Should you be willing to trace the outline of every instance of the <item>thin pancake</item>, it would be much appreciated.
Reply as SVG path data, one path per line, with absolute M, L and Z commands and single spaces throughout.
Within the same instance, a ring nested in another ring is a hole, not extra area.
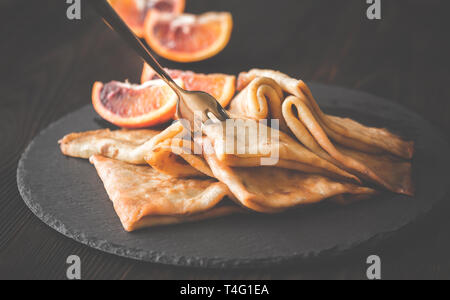
M 377 184 L 393 192 L 411 195 L 413 194 L 413 189 L 411 177 L 411 163 L 396 158 L 389 154 L 383 153 L 377 154 L 367 153 L 357 150 L 342 152 L 343 147 L 334 145 L 320 125 L 316 120 L 309 108 L 300 98 L 293 96 L 289 96 L 283 104 L 283 114 L 289 127 L 296 137 L 300 141 L 309 149 L 321 157 L 366 180 Z
M 91 163 L 95 166 L 125 230 L 132 231 L 151 226 L 162 225 L 200 220 L 229 214 L 240 211 L 240 207 L 230 206 L 216 207 L 219 202 L 230 193 L 228 188 L 223 184 L 212 179 L 178 179 L 164 175 L 147 166 L 137 166 L 96 155 L 90 158 Z
M 255 211 L 265 213 L 274 213 L 285 210 L 292 207 L 320 202 L 327 199 L 332 199 L 341 196 L 352 195 L 368 197 L 376 193 L 373 189 L 358 186 L 348 183 L 342 183 L 334 181 L 323 176 L 307 174 L 296 171 L 286 169 L 271 167 L 247 168 L 237 168 L 228 166 L 219 160 L 212 150 L 212 145 L 206 138 L 204 143 L 205 151 L 205 157 L 216 178 L 227 185 L 238 201 L 244 206 Z
M 374 152 L 378 153 L 382 151 L 407 159 L 411 159 L 414 151 L 414 142 L 406 141 L 384 129 L 366 127 L 352 120 L 338 117 L 329 116 L 323 113 L 313 96 L 310 90 L 303 81 L 294 79 L 282 73 L 276 71 L 255 69 L 245 73 L 241 73 L 238 80 L 238 90 L 242 89 L 250 83 L 254 78 L 261 77 L 267 77 L 272 79 L 279 84 L 284 91 L 304 100 L 317 120 L 330 137 L 337 142 L 349 148 L 356 149 L 366 152 Z
M 375 143 L 383 143 L 386 149 L 393 149 L 393 152 L 402 157 L 412 156 L 413 143 L 402 140 L 384 129 L 368 128 L 352 120 L 323 115 L 305 84 L 278 72 L 267 70 L 253 70 L 248 73 L 241 73 L 239 84 L 242 89 L 246 84 L 251 85 L 262 76 L 269 76 L 283 87 L 284 91 L 297 95 L 287 97 L 282 104 L 282 116 L 290 130 L 304 146 L 322 158 L 363 179 L 381 186 L 393 192 L 410 195 L 414 195 L 414 188 L 412 183 L 411 164 L 398 159 L 388 152 L 372 143 L 368 143 L 368 140 Z M 333 120 L 341 124 L 345 124 L 345 132 L 351 131 L 358 132 L 354 136 L 364 135 L 364 139 L 357 140 L 349 138 L 352 134 L 341 135 L 332 130 L 320 119 L 321 114 L 328 119 Z M 354 151 L 341 152 L 341 145 L 348 149 L 353 149 Z M 340 145 L 335 145 L 332 140 Z M 251 97 L 247 101 L 252 102 Z M 252 79 L 251 83 L 246 82 Z
M 69 134 L 59 141 L 60 146 L 62 153 L 68 156 L 88 159 L 94 155 L 100 155 L 136 165 L 144 165 L 149 164 L 162 173 L 176 177 L 205 177 L 205 175 L 197 170 L 200 166 L 196 169 L 184 160 L 183 156 L 187 159 L 191 160 L 192 164 L 201 164 L 203 159 L 195 156 L 176 155 L 173 149 L 187 147 L 193 147 L 192 142 L 187 140 L 182 139 L 186 131 L 178 121 L 162 132 L 153 130 L 122 130 L 112 131 L 108 129 L 78 133 Z M 211 175 L 210 171 L 207 175 Z
M 195 151 L 195 145 L 190 137 L 189 133 L 180 122 L 177 122 L 168 127 L 168 128 L 152 139 L 146 146 L 147 151 L 144 156 L 146 162 L 155 169 L 162 173 L 175 177 L 204 177 L 206 176 L 213 177 L 209 168 L 201 155 L 194 155 Z
M 221 152 L 223 160 L 217 159 L 216 150 L 208 138 L 202 138 L 196 141 L 199 146 L 204 146 L 206 151 L 202 152 L 206 160 L 205 162 L 201 156 L 193 154 L 188 154 L 183 157 L 202 173 L 215 177 L 227 185 L 233 193 L 233 199 L 245 207 L 258 212 L 274 213 L 295 206 L 319 202 L 327 199 L 344 201 L 349 199 L 364 199 L 373 195 L 375 191 L 369 188 L 361 187 L 348 183 L 341 183 L 320 175 L 313 175 L 275 167 L 255 167 L 260 165 L 261 156 L 253 157 L 247 153 L 240 156 L 236 156 L 230 161 L 230 156 Z M 182 131 L 181 124 L 174 124 L 157 138 L 160 142 L 154 145 L 162 144 L 166 146 L 158 146 L 153 149 L 163 149 L 159 151 L 153 151 L 147 154 L 146 158 L 151 165 L 159 160 L 166 161 L 163 157 L 168 157 L 172 150 L 179 151 L 176 134 Z M 217 146 L 225 137 L 220 135 L 226 125 L 222 123 L 209 125 L 204 128 L 207 135 L 214 139 Z M 299 144 L 292 139 L 292 144 L 280 151 L 287 157 L 289 150 Z M 321 172 L 311 166 L 308 171 L 316 174 Z M 291 168 L 295 161 L 286 161 L 286 168 Z M 199 164 L 190 162 L 194 160 L 184 157 L 191 157 L 202 162 Z M 228 166 L 231 161 L 235 165 L 247 167 L 245 168 Z M 260 145 L 268 145 L 267 141 L 261 141 Z M 247 143 L 245 149 L 249 150 Z
M 175 177 L 212 177 L 212 173 L 201 155 L 192 155 L 194 146 L 193 141 L 184 139 L 187 132 L 185 128 L 177 121 L 162 132 L 151 130 L 122 130 L 112 131 L 108 129 L 69 134 L 59 141 L 60 147 L 63 154 L 68 156 L 88 159 L 94 155 L 100 155 L 136 165 L 144 165 L 149 164 L 155 169 L 165 174 Z
M 112 131 L 107 128 L 102 130 L 91 131 L 80 133 L 74 133 L 67 135 L 59 141 L 60 147 L 63 154 L 68 156 L 80 158 L 88 159 L 93 155 L 101 155 L 133 164 L 142 165 L 146 164 L 144 159 L 144 155 L 147 151 L 144 146 L 149 141 L 161 132 L 153 130 L 120 130 Z
M 212 142 L 216 156 L 221 162 L 229 166 L 236 167 L 258 167 L 262 165 L 268 165 L 300 171 L 306 173 L 320 174 L 326 176 L 360 183 L 358 178 L 317 155 L 306 148 L 288 135 L 282 132 L 266 126 L 253 120 L 236 120 L 236 122 L 226 122 L 204 126 L 204 133 Z
M 392 186 L 392 190 L 398 193 L 413 196 L 415 193 L 415 189 L 412 178 L 412 162 L 400 159 L 389 154 L 377 154 L 365 153 L 357 150 L 345 148 L 341 146 L 337 146 L 338 151 L 349 157 L 352 157 L 357 160 L 363 162 L 372 170 Z
M 229 112 L 233 117 L 241 118 L 254 119 L 252 120 L 276 119 L 280 120 L 280 129 L 283 131 L 287 131 L 287 126 L 282 116 L 281 106 L 284 99 L 284 95 L 282 89 L 275 81 L 269 78 L 260 77 L 255 79 L 238 94 L 230 103 Z

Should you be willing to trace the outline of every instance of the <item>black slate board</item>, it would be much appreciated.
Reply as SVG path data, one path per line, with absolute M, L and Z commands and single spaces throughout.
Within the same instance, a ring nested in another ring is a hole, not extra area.
M 324 253 L 337 253 L 396 231 L 429 211 L 437 202 L 445 197 L 450 179 L 448 174 L 450 146 L 438 131 L 417 115 L 397 105 L 364 93 L 318 84 L 310 84 L 314 94 L 327 113 L 350 117 L 372 126 L 384 127 L 416 141 L 416 155 L 414 159 L 414 175 L 418 194 L 414 198 L 390 194 L 381 195 L 372 200 L 358 203 L 345 207 L 326 204 L 302 208 L 278 215 L 268 216 L 255 215 L 233 216 L 195 223 L 155 228 L 128 234 L 123 230 L 96 172 L 88 161 L 65 157 L 60 153 L 57 141 L 67 133 L 97 129 L 101 128 L 102 123 L 89 105 L 65 117 L 42 132 L 29 146 L 23 155 L 17 173 L 18 186 L 23 199 L 31 210 L 48 225 L 67 236 L 96 249 L 134 259 L 167 264 L 202 267 L 254 267 L 314 257 Z

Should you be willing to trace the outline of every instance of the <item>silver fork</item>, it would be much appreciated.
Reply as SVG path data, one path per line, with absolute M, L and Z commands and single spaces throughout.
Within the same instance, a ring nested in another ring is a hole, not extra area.
M 187 91 L 180 87 L 176 83 L 167 73 L 157 61 L 146 46 L 142 43 L 114 10 L 106 0 L 89 0 L 88 2 L 94 7 L 98 14 L 102 16 L 103 20 L 127 42 L 147 64 L 151 66 L 154 70 L 172 89 L 178 96 L 176 115 L 178 119 L 188 120 L 192 131 L 199 125 L 197 121 L 205 122 L 216 119 L 220 121 L 224 121 L 230 118 L 228 114 L 216 99 L 207 93 L 198 91 Z

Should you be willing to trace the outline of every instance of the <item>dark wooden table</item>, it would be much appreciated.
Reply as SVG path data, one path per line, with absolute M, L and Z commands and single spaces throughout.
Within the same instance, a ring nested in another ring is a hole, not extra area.
M 123 80 L 138 81 L 142 62 L 84 5 L 81 21 L 69 21 L 66 17 L 66 0 L 3 0 L 0 4 L 1 27 L 0 64 L 0 278 L 36 279 L 65 279 L 66 258 L 73 254 L 80 256 L 82 263 L 82 277 L 86 279 L 364 279 L 367 266 L 365 262 L 369 255 L 376 254 L 381 257 L 383 279 L 450 279 L 450 195 L 427 217 L 375 245 L 367 245 L 336 258 L 327 258 L 312 262 L 254 270 L 212 270 L 181 268 L 137 262 L 105 254 L 76 243 L 47 227 L 26 208 L 17 190 L 16 169 L 19 157 L 32 138 L 53 121 L 90 102 L 91 85 L 95 81 Z M 200 63 L 184 65 L 163 61 L 168 67 L 190 69 L 196 71 L 234 73 L 254 67 L 275 68 L 291 74 L 301 75 L 304 80 L 323 82 L 366 91 L 399 103 L 419 113 L 450 136 L 450 78 L 448 1 L 430 0 L 382 1 L 382 21 L 369 21 L 366 17 L 367 3 L 363 0 L 336 1 L 332 0 L 226 0 L 187 0 L 187 10 L 196 13 L 213 10 L 227 10 L 233 13 L 236 26 L 231 43 L 223 53 L 213 59 Z

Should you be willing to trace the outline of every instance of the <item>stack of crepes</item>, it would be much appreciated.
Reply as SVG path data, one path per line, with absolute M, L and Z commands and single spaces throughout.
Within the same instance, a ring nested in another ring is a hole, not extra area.
M 179 121 L 162 131 L 146 130 L 101 130 L 67 135 L 59 142 L 64 155 L 88 159 L 95 166 L 125 230 L 132 231 L 146 227 L 199 220 L 248 211 L 263 213 L 278 213 L 294 207 L 321 202 L 326 200 L 344 204 L 357 200 L 366 199 L 383 190 L 412 196 L 414 192 L 411 176 L 411 161 L 414 149 L 413 143 L 406 141 L 384 129 L 370 128 L 348 119 L 327 115 L 321 111 L 310 90 L 303 81 L 294 79 L 274 70 L 255 70 L 240 74 L 238 81 L 238 93 L 227 108 L 233 118 L 254 122 L 267 119 L 279 119 L 278 142 L 274 144 L 272 138 L 258 139 L 257 145 L 252 145 L 247 141 L 235 141 L 258 151 L 229 154 L 223 149 L 224 139 L 239 139 L 224 128 L 226 124 L 218 123 L 205 126 L 202 137 L 194 140 L 182 138 L 187 131 Z M 274 166 L 261 166 L 261 159 L 269 157 L 275 150 L 279 158 Z M 198 146 L 204 151 L 184 151 L 179 149 L 192 150 Z

